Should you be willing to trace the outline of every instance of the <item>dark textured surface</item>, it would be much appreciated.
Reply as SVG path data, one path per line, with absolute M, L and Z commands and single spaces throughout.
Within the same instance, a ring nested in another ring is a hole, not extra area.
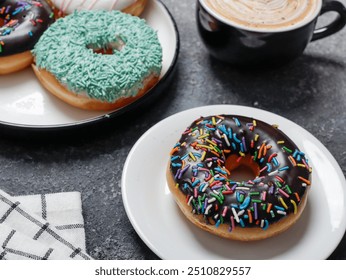
M 184 1 L 164 0 L 177 22 L 181 37 L 181 50 L 175 78 L 169 89 L 153 104 L 151 108 L 126 117 L 108 127 L 108 133 L 92 132 L 92 136 L 64 139 L 64 143 L 50 140 L 33 143 L 0 137 L 0 187 L 13 195 L 77 190 L 82 193 L 88 252 L 96 259 L 153 259 L 157 258 L 144 244 L 134 231 L 125 213 L 121 197 L 120 182 L 123 165 L 127 155 L 133 145 L 142 134 L 153 125 L 164 118 L 180 111 L 199 106 L 217 104 L 236 104 L 256 107 L 276 113 L 295 122 L 316 136 L 333 154 L 346 175 L 346 168 L 346 29 L 335 35 L 309 45 L 304 55 L 290 64 L 274 70 L 256 70 L 248 71 L 235 69 L 211 58 L 199 40 L 194 17 L 195 1 Z M 330 258 L 336 259 L 346 259 L 346 236 Z

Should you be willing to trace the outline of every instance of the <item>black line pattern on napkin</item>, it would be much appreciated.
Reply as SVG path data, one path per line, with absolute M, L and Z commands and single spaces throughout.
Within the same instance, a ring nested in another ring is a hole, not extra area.
M 49 226 L 49 223 L 47 223 L 43 225 L 35 235 L 33 238 L 35 240 L 37 240 L 42 234 Z
M 73 229 L 79 229 L 84 228 L 84 225 L 82 224 L 68 224 L 70 225 L 64 225 L 56 226 L 54 227 L 60 230 Z
M 6 251 L 2 251 L 0 255 L 0 260 L 6 260 L 5 255 L 7 254 Z
M 9 242 L 16 232 L 15 230 L 12 230 L 9 234 L 4 241 L 2 245 L 2 249 L 3 248 L 5 249 Z
M 81 248 L 76 248 L 70 243 L 64 239 L 59 235 L 55 232 L 49 228 L 48 227 L 46 231 L 53 237 L 60 242 L 68 247 L 72 250 L 73 250 L 73 253 L 77 251 L 76 255 L 78 254 L 79 255 L 83 258 L 87 260 L 88 260 L 91 258 L 82 252 L 77 250 Z
M 10 207 L 3 216 L 0 220 L 0 223 L 3 223 L 12 212 L 15 208 L 17 208 L 20 203 L 21 202 L 16 201 L 18 202 L 13 203 L 9 201 L 11 203 L 5 202 L 10 205 Z
M 46 220 L 47 220 L 47 205 L 46 198 L 45 194 L 41 194 L 41 198 L 42 210 L 42 218 Z
M 73 258 L 77 255 L 81 253 L 81 248 L 77 248 L 70 256 L 72 258 Z
M 21 204 L 19 202 L 13 203 L 7 198 L 0 194 L 0 200 L 1 200 L 10 206 L 10 208 L 4 215 L 1 219 L 0 222 L 5 220 L 10 214 L 14 210 L 28 220 L 34 224 L 39 227 L 39 232 L 34 236 L 38 235 L 38 237 L 45 231 L 52 237 L 59 242 L 67 247 L 72 251 L 71 256 L 76 257 L 74 256 L 78 255 L 87 261 L 91 259 L 89 256 L 82 252 L 81 248 L 76 248 L 69 242 L 62 237 L 50 228 L 48 223 L 43 224 L 43 223 L 36 219 L 17 205 Z M 4 248 L 4 252 L 8 252 L 22 256 L 32 259 L 42 259 L 41 257 L 28 253 L 17 250 L 10 249 L 8 248 Z
M 50 248 L 49 249 L 43 257 L 42 260 L 48 260 L 49 257 L 54 250 L 55 249 Z
M 36 260 L 42 260 L 42 257 L 29 253 L 18 250 L 10 249 L 12 248 L 4 248 L 4 250 L 5 252 L 10 253 L 21 256 L 31 259 Z
M 6 260 L 5 256 L 7 253 L 5 249 L 6 249 L 6 247 L 16 232 L 15 230 L 12 230 L 9 234 L 4 241 L 2 245 L 3 250 L 0 255 L 0 260 Z

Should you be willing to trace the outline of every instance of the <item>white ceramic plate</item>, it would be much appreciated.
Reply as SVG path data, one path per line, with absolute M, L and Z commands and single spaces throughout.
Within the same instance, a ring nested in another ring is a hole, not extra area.
M 326 259 L 338 245 L 345 231 L 346 225 L 345 213 L 346 188 L 346 182 L 342 172 L 336 161 L 327 149 L 310 133 L 296 124 L 284 118 L 269 112 L 253 108 L 229 105 L 218 105 L 191 109 L 174 115 L 160 122 L 147 131 L 134 146 L 129 154 L 124 167 L 122 178 L 122 192 L 123 200 L 127 214 L 135 230 L 147 245 L 162 259 Z M 175 203 L 166 183 L 165 173 L 169 158 L 169 152 L 187 126 L 200 116 L 207 116 L 215 114 L 235 114 L 249 116 L 266 122 L 279 124 L 281 130 L 287 134 L 307 155 L 313 168 L 312 181 L 313 182 L 307 205 L 300 219 L 292 228 L 280 235 L 263 241 L 245 243 L 226 240 L 212 235 L 196 227 L 185 218 Z
M 0 76 L 0 125 L 22 128 L 44 129 L 47 128 L 61 128 L 75 126 L 108 119 L 116 116 L 126 111 L 131 110 L 137 106 L 142 104 L 143 99 L 158 95 L 157 91 L 161 89 L 171 73 L 176 62 L 179 49 L 179 37 L 175 22 L 165 6 L 159 1 L 153 0 L 149 0 L 148 4 L 142 17 L 146 19 L 149 25 L 153 27 L 158 32 L 158 36 L 163 49 L 163 66 L 160 81 L 156 86 L 143 97 L 130 105 L 116 111 L 102 112 L 85 111 L 73 107 L 64 103 L 47 92 L 39 83 L 31 68 L 10 75 Z

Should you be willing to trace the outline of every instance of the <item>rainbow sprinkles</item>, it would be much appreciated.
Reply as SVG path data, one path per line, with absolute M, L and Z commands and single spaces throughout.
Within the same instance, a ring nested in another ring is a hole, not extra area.
M 297 214 L 298 208 L 303 196 L 307 194 L 307 188 L 311 183 L 311 174 L 312 170 L 304 153 L 276 126 L 272 126 L 261 121 L 242 116 L 220 115 L 199 118 L 182 134 L 181 138 L 171 151 L 170 166 L 170 171 L 177 189 L 185 195 L 187 204 L 194 215 L 201 215 L 206 224 L 218 227 L 224 224 L 228 224 L 228 229 L 231 233 L 236 227 L 247 228 L 259 228 L 266 230 L 270 225 L 279 221 L 290 214 Z M 257 168 L 256 175 L 248 180 L 239 182 L 232 180 L 232 170 L 227 167 L 230 163 L 234 165 L 241 164 L 247 160 Z
M 32 49 L 39 38 L 42 34 L 54 20 L 54 15 L 47 3 L 40 0 L 35 1 L 29 0 L 23 0 L 19 1 L 11 0 L 0 1 L 0 57 L 24 52 Z

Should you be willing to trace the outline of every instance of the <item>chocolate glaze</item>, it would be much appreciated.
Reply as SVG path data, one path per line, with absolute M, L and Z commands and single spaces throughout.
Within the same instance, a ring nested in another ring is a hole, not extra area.
M 42 34 L 54 21 L 54 17 L 51 16 L 52 11 L 49 5 L 44 0 L 35 0 L 37 1 L 27 0 L 18 1 L 10 0 L 0 0 L 0 23 L 5 20 L 4 26 L 0 26 L 0 38 L 1 48 L 0 57 L 21 53 L 32 49 Z
M 304 153 L 300 152 L 297 146 L 281 131 L 277 128 L 261 121 L 241 116 L 222 115 L 218 116 L 202 117 L 191 124 L 183 134 L 180 140 L 172 150 L 170 169 L 178 187 L 187 197 L 193 213 L 203 215 L 207 223 L 215 224 L 228 223 L 232 231 L 232 219 L 235 226 L 250 227 L 259 227 L 266 229 L 269 225 L 294 212 L 306 192 L 307 185 L 310 185 L 311 169 L 308 165 Z M 251 155 L 261 171 L 259 176 L 246 182 L 232 182 L 232 176 L 226 173 L 224 164 L 229 155 L 235 155 L 239 158 L 248 154 Z M 196 142 L 201 145 L 217 147 L 208 149 L 196 146 Z M 265 145 L 268 149 L 264 155 Z M 206 139 L 215 143 L 211 144 Z M 214 174 L 209 174 L 211 169 Z

